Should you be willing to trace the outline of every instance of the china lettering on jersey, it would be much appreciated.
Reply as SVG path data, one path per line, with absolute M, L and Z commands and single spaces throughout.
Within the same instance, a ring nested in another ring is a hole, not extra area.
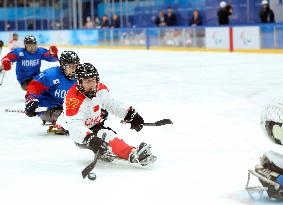
M 36 59 L 32 60 L 22 60 L 22 66 L 27 66 L 25 67 L 30 66 L 36 66 L 40 64 L 40 60 L 39 59 Z
M 67 91 L 65 90 L 56 89 L 54 94 L 55 96 L 55 97 L 59 98 L 63 98 L 61 99 L 65 98 L 65 97 L 67 93 Z
M 100 122 L 100 116 L 98 116 L 94 118 L 87 118 L 85 121 L 85 125 L 88 126 L 96 124 L 99 124 Z

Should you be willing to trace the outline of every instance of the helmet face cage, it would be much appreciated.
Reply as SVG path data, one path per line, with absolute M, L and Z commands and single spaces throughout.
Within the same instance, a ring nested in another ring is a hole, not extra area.
M 96 82 L 97 83 L 98 83 L 100 79 L 99 80 L 99 75 L 97 70 L 92 64 L 88 63 L 83 63 L 85 64 L 79 64 L 76 71 L 76 75 L 78 83 L 78 85 L 77 86 L 79 91 L 81 92 L 86 96 L 90 98 L 93 98 L 96 94 L 96 89 L 91 91 L 86 91 L 82 85 L 82 80 L 85 79 L 95 78 Z
M 74 80 L 76 78 L 75 73 L 69 74 L 68 74 L 66 70 L 68 65 L 72 64 L 75 65 L 79 64 L 80 62 L 80 60 L 78 56 L 75 52 L 71 51 L 65 51 L 61 54 L 60 59 L 60 63 L 62 71 L 67 78 L 71 80 Z

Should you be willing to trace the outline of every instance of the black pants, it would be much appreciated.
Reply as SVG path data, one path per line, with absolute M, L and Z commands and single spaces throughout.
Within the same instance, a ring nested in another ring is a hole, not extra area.
M 26 89 L 28 85 L 33 79 L 32 78 L 28 78 L 30 79 L 26 79 L 21 85 L 21 88 L 26 91 Z

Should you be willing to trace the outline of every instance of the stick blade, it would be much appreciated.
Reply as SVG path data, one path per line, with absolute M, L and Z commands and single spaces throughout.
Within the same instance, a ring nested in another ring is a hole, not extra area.
M 90 165 L 85 168 L 82 172 L 82 177 L 84 178 L 90 173 L 93 168 L 94 168 L 95 164 L 93 161 Z
M 156 122 L 155 123 L 156 126 L 160 126 L 168 124 L 173 124 L 173 122 L 169 119 L 164 119 L 160 120 Z

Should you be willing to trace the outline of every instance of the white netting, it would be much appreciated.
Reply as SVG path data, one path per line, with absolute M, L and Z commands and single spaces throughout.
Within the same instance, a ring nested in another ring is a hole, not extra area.
M 271 121 L 277 124 L 283 124 L 283 100 L 270 104 L 266 105 L 263 110 L 261 114 L 261 122 L 260 120 L 261 126 L 266 136 L 270 138 L 271 136 L 270 137 L 271 130 L 267 130 L 273 128 L 265 125 L 268 124 L 265 122 L 269 122 Z M 282 130 L 282 127 L 281 128 Z

